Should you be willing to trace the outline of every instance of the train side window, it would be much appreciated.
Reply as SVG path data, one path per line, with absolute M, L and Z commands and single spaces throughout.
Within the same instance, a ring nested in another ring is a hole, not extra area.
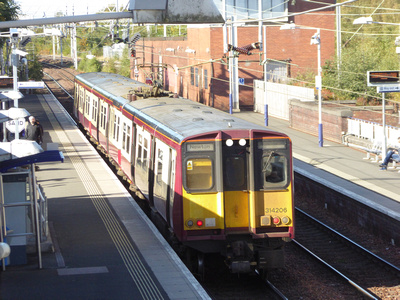
M 120 117 L 115 114 L 114 115 L 113 133 L 113 139 L 118 142 L 119 136 L 120 121 Z
M 122 143 L 122 147 L 128 154 L 130 150 L 131 130 L 131 127 L 127 124 L 124 121 L 123 126 L 123 130 Z
M 85 108 L 85 114 L 88 115 L 90 114 L 90 97 L 88 93 L 86 93 Z
M 138 134 L 137 152 L 137 157 L 136 162 L 138 166 L 141 166 L 142 164 L 142 155 L 143 149 L 142 145 L 143 141 L 143 138 L 141 134 Z
M 162 180 L 163 162 L 163 151 L 160 149 L 158 149 L 157 158 L 157 167 L 156 180 L 155 180 L 157 184 L 161 186 L 162 184 Z
M 144 138 L 142 139 L 144 140 L 143 147 L 143 168 L 145 169 L 147 168 L 148 152 L 148 139 Z
M 191 158 L 186 161 L 186 185 L 189 190 L 208 190 L 212 188 L 213 184 L 213 164 L 211 159 L 207 158 Z
M 170 186 L 170 199 L 174 199 L 174 195 L 175 179 L 175 151 L 172 151 L 171 154 L 171 169 Z
M 92 119 L 94 123 L 97 123 L 98 106 L 98 99 L 97 97 L 93 97 L 92 102 L 93 102 L 92 105 Z
M 107 110 L 106 106 L 102 104 L 100 108 L 100 128 L 103 130 L 107 129 L 106 128 L 106 122 Z
M 137 165 L 142 167 L 143 169 L 147 169 L 148 153 L 148 139 L 143 136 L 142 134 L 138 134 L 137 151 L 137 156 L 136 161 Z

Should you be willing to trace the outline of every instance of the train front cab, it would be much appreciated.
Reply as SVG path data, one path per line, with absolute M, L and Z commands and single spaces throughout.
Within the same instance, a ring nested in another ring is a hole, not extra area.
M 242 132 L 221 132 L 212 137 L 198 137 L 183 144 L 182 150 L 183 160 L 183 203 L 185 238 L 185 243 L 201 252 L 219 252 L 227 257 L 227 261 L 233 273 L 246 273 L 255 268 L 264 269 L 283 267 L 283 247 L 285 242 L 294 238 L 294 225 L 291 142 L 287 136 L 267 134 L 261 131 L 246 131 L 247 135 Z

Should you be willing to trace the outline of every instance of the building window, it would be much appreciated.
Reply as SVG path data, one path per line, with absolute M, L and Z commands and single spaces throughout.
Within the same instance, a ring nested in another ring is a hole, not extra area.
M 208 89 L 208 70 L 206 69 L 204 69 L 204 89 Z
M 191 85 L 194 85 L 194 67 L 191 67 L 190 69 L 190 73 Z
M 198 68 L 195 68 L 195 86 L 198 87 L 199 85 L 199 74 L 198 76 L 199 71 Z
M 226 16 L 229 18 L 230 16 L 234 16 L 238 19 L 246 19 L 251 18 L 258 19 L 258 1 L 250 0 L 226 0 L 225 3 Z M 265 18 L 279 16 L 283 16 L 285 12 L 287 13 L 287 0 L 262 0 L 262 17 Z M 221 10 L 223 4 L 219 1 L 213 0 Z

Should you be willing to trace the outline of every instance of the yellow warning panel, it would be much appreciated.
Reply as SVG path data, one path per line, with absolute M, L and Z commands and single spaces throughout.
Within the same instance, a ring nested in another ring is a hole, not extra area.
M 193 170 L 193 163 L 190 159 L 188 162 L 187 160 L 187 170 Z

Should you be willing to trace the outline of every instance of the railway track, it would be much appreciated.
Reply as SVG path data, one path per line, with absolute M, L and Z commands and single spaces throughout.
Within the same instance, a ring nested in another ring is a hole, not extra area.
M 396 299 L 400 294 L 400 284 L 399 269 L 395 266 L 387 263 L 376 255 L 362 247 L 357 246 L 346 238 L 333 237 L 338 233 L 328 229 L 319 222 L 305 215 L 298 209 L 296 213 L 296 242 L 286 245 L 286 269 L 272 273 L 268 279 L 276 286 L 271 288 L 257 276 L 240 276 L 220 273 L 219 269 L 223 269 L 223 266 L 211 269 L 206 263 L 206 272 L 214 275 L 207 278 L 204 283 L 205 288 L 214 299 L 318 299 Z M 72 98 L 74 85 L 72 81 L 66 78 L 74 76 L 69 70 L 65 74 L 57 65 L 52 72 L 47 72 L 48 76 L 45 81 L 48 86 L 60 100 L 61 104 L 71 113 L 73 108 L 68 105 L 73 102 Z M 316 255 L 318 259 L 313 258 L 304 252 L 305 247 Z M 337 270 L 342 277 L 332 272 L 333 269 Z M 60 81 L 57 86 L 53 81 Z M 221 283 L 227 284 L 222 288 Z M 281 296 L 275 292 L 280 291 Z M 322 264 L 321 260 L 327 261 Z M 327 264 L 332 266 L 327 268 Z
M 352 286 L 364 296 L 371 299 L 378 299 L 385 295 L 376 296 L 381 292 L 380 287 L 385 287 L 398 286 L 400 279 L 400 269 L 394 265 L 368 250 L 298 208 L 296 210 L 296 235 L 295 244 L 324 264 L 346 282 Z

